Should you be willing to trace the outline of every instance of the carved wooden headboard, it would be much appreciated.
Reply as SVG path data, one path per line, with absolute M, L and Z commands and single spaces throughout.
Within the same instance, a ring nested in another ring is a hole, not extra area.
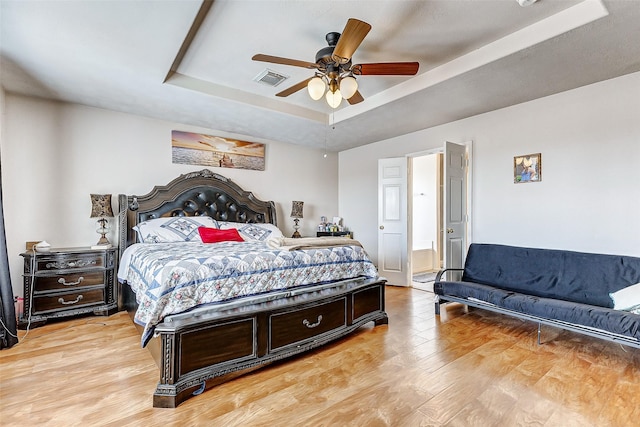
M 181 175 L 165 186 L 155 186 L 148 194 L 141 196 L 119 194 L 118 198 L 120 223 L 119 228 L 119 248 L 120 254 L 127 247 L 136 242 L 137 237 L 133 227 L 140 222 L 154 218 L 174 216 L 209 216 L 217 220 L 250 223 L 271 223 L 277 226 L 275 204 L 271 201 L 263 201 L 258 199 L 250 192 L 245 190 L 229 179 L 206 169 Z

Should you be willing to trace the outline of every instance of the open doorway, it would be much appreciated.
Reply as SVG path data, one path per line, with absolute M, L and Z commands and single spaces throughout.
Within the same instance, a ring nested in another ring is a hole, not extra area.
M 378 159 L 378 273 L 387 279 L 389 284 L 400 286 L 413 286 L 412 273 L 428 269 L 432 272 L 444 268 L 450 269 L 462 268 L 466 255 L 467 242 L 471 242 L 471 230 L 470 226 L 471 214 L 471 141 L 463 144 L 446 142 L 444 147 L 400 157 Z M 427 182 L 434 181 L 437 211 L 423 211 L 416 207 L 414 216 L 414 194 L 419 205 L 421 194 L 421 181 L 416 181 L 418 185 L 414 189 L 414 174 L 420 177 L 422 168 L 414 165 L 414 159 L 434 154 L 440 155 L 433 178 Z M 415 271 L 412 253 L 414 252 L 414 218 L 417 218 L 416 225 L 428 220 L 432 225 L 435 217 L 435 236 L 416 236 L 416 264 Z M 429 267 L 422 264 L 423 260 L 430 263 Z
M 443 267 L 443 243 L 442 239 L 443 221 L 443 153 L 437 152 L 412 157 L 412 171 L 411 182 L 412 194 L 411 207 L 412 211 L 411 218 L 411 265 L 412 287 L 433 292 L 433 285 L 437 272 Z

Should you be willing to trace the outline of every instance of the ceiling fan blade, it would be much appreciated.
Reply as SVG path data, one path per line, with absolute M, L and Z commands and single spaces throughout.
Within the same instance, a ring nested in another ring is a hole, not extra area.
M 305 88 L 310 80 L 314 77 L 313 76 L 292 86 L 276 94 L 276 96 L 281 97 L 286 97 L 300 90 Z
M 257 61 L 273 63 L 285 65 L 289 65 L 312 69 L 317 69 L 318 65 L 315 63 L 304 61 L 274 56 L 262 54 L 257 54 L 252 57 L 252 60 Z
M 353 105 L 361 102 L 365 100 L 359 91 L 356 91 L 352 97 L 347 100 L 351 106 L 352 105 Z
M 379 63 L 357 64 L 352 67 L 352 73 L 359 75 L 416 75 L 419 67 L 419 62 L 390 62 L 388 63 Z
M 367 23 L 354 18 L 350 18 L 347 23 L 334 49 L 332 59 L 336 62 L 342 64 L 348 63 L 355 51 L 359 46 L 365 37 L 371 29 L 371 25 Z

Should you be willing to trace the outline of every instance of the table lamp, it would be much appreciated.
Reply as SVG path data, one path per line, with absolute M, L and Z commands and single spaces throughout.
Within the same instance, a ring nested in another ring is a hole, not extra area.
M 111 203 L 111 194 L 102 195 L 98 194 L 91 194 L 92 209 L 90 217 L 93 218 L 98 218 L 96 232 L 101 235 L 100 239 L 95 246 L 105 247 L 106 248 L 111 247 L 111 244 L 107 238 L 106 235 L 110 228 L 108 224 L 107 217 L 112 217 L 114 216 Z
M 303 207 L 304 201 L 293 201 L 292 206 L 291 217 L 294 218 L 294 232 L 292 236 L 294 238 L 298 238 L 302 237 L 299 232 L 299 221 L 303 216 Z

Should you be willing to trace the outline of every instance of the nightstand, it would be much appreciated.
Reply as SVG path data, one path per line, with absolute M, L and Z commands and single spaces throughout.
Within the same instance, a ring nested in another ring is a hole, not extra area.
M 25 330 L 30 321 L 31 327 L 41 326 L 48 320 L 90 313 L 97 315 L 110 315 L 118 311 L 117 287 L 115 283 L 116 248 L 103 249 L 77 248 L 68 248 L 64 249 L 52 249 L 48 252 L 35 252 L 31 251 L 20 254 L 24 259 L 24 312 L 19 318 L 18 327 Z
M 322 232 L 318 231 L 317 233 L 317 237 L 327 236 L 340 237 L 346 237 L 353 238 L 353 232 L 349 231 L 344 231 L 326 232 Z

